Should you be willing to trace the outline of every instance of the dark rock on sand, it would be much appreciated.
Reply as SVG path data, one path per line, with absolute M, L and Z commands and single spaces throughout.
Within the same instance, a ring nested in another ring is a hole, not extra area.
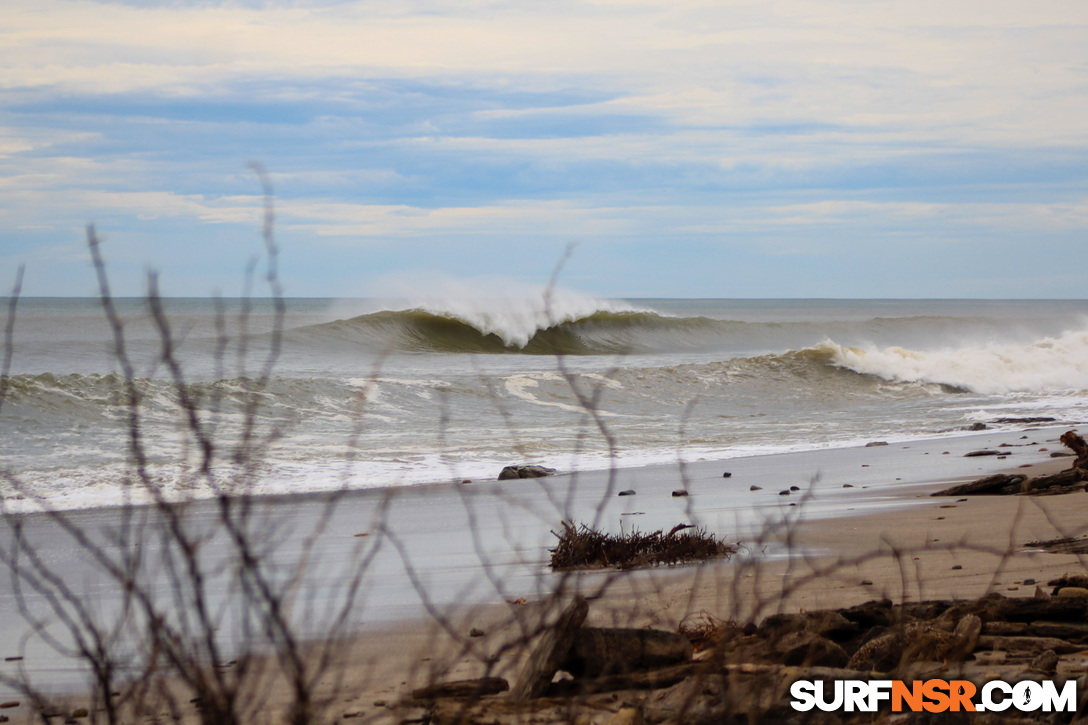
M 1062 577 L 1048 581 L 1047 585 L 1053 587 L 1052 594 L 1056 595 L 1062 587 L 1073 587 L 1088 588 L 1088 575 L 1071 575 L 1067 574 Z
M 622 497 L 625 496 L 632 496 L 637 494 L 634 490 L 621 490 L 623 491 L 619 491 L 617 495 Z
M 537 465 L 512 465 L 504 467 L 498 476 L 498 480 L 504 480 L 546 477 L 556 473 L 556 469 L 546 467 Z
M 1055 474 L 1028 479 L 1018 475 L 997 474 L 939 491 L 930 495 L 937 496 L 985 495 L 1014 495 L 1018 494 L 1045 495 L 1061 494 L 1084 490 L 1085 475 L 1083 469 L 1072 468 Z
M 679 490 L 675 490 L 671 493 L 673 497 L 685 497 L 689 496 L 689 492 L 685 490 L 681 489 Z
M 954 486 L 931 494 L 933 496 L 953 496 L 991 494 L 1001 494 L 1005 488 L 1012 486 L 1018 486 L 1025 480 L 1023 476 L 1001 474 L 997 474 L 979 479 L 975 481 Z

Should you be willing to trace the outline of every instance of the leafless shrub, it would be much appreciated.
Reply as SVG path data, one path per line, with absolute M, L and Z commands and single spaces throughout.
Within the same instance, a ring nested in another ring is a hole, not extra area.
M 204 492 L 206 501 L 180 499 L 164 490 L 152 470 L 140 378 L 130 357 L 124 320 L 115 304 L 95 228 L 87 229 L 87 242 L 99 283 L 99 298 L 112 335 L 113 356 L 120 368 L 128 466 L 125 501 L 109 526 L 90 526 L 80 514 L 59 509 L 11 470 L 0 471 L 10 491 L 37 504 L 41 514 L 16 514 L 4 507 L 0 559 L 8 571 L 19 611 L 31 628 L 29 633 L 61 655 L 79 660 L 89 670 L 92 721 L 114 723 L 166 713 L 175 720 L 194 709 L 203 723 L 252 723 L 274 718 L 297 724 L 313 722 L 328 705 L 329 695 L 317 695 L 317 686 L 339 660 L 337 645 L 380 537 L 358 542 L 355 563 L 332 602 L 312 602 L 305 580 L 315 560 L 314 543 L 338 502 L 338 494 L 325 496 L 324 510 L 308 532 L 296 530 L 248 495 L 261 475 L 264 455 L 280 434 L 262 418 L 262 406 L 280 348 L 284 308 L 277 272 L 271 189 L 261 168 L 256 170 L 265 188 L 264 244 L 267 255 L 266 281 L 276 310 L 268 347 L 254 374 L 249 374 L 248 293 L 237 321 L 241 334 L 231 341 L 221 307 L 217 315 L 216 366 L 222 371 L 231 343 L 242 388 L 242 425 L 231 428 L 221 422 L 222 402 L 213 388 L 210 397 L 189 381 L 154 273 L 149 274 L 146 301 L 160 346 L 158 357 L 178 410 L 186 460 L 178 461 L 183 490 Z M 114 601 L 96 601 L 64 572 L 72 570 L 45 553 L 41 537 L 31 532 L 43 517 L 54 548 L 62 540 L 93 578 L 109 582 Z M 4 684 L 24 692 L 43 721 L 64 710 L 25 672 L 3 676 Z M 9 303 L 0 391 L 2 407 L 10 375 L 20 275 Z M 274 715 L 262 709 L 272 693 L 283 703 L 283 712 Z M 325 624 L 318 638 L 311 634 L 320 620 Z

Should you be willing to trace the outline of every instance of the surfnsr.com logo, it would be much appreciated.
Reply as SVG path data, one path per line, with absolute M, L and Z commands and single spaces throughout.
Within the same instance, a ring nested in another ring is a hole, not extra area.
M 1002 712 L 1011 709 L 1022 712 L 1074 712 L 1076 708 L 1076 680 L 1070 680 L 1060 684 L 1053 681 L 1024 681 L 1013 683 L 997 680 L 990 681 L 979 687 L 967 680 L 931 680 L 907 682 L 896 680 L 840 680 L 831 682 L 798 680 L 790 687 L 791 705 L 795 711 L 807 712 L 816 709 L 824 711 L 875 712 L 888 702 L 892 712 Z

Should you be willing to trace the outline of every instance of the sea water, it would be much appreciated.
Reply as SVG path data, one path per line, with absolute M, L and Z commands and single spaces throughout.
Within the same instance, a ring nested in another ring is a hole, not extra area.
M 518 289 L 492 293 L 468 288 L 401 299 L 315 299 L 257 300 L 165 299 L 160 317 L 140 298 L 115 301 L 123 335 L 117 337 L 98 299 L 26 298 L 17 301 L 6 390 L 0 414 L 0 460 L 13 477 L 3 492 L 9 511 L 35 507 L 34 499 L 62 508 L 89 508 L 141 498 L 132 478 L 132 425 L 147 461 L 147 478 L 165 497 L 206 497 L 220 489 L 259 494 L 401 486 L 430 482 L 493 479 L 506 464 L 536 463 L 566 471 L 736 457 L 958 434 L 976 424 L 1016 427 L 1016 419 L 1050 417 L 1063 424 L 1088 418 L 1088 301 L 602 299 L 562 289 Z M 201 437 L 213 446 L 212 476 L 203 475 Z M 232 462 L 240 457 L 260 463 L 241 476 Z

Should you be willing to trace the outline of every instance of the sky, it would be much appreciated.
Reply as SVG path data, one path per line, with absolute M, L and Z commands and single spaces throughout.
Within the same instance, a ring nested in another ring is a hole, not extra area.
M 560 284 L 602 297 L 1088 298 L 1088 4 L 1080 0 L 758 0 L 341 1 L 333 0 L 0 0 L 0 291 L 25 264 L 24 295 L 87 296 L 96 292 L 84 232 L 95 224 L 117 294 L 142 295 L 148 270 L 157 270 L 164 294 L 176 296 L 237 295 L 243 291 L 247 265 L 261 255 L 262 186 L 249 164 L 261 163 L 273 185 L 283 287 L 287 296 L 358 297 L 429 284 L 436 276 L 472 286 L 545 283 L 573 244 Z

